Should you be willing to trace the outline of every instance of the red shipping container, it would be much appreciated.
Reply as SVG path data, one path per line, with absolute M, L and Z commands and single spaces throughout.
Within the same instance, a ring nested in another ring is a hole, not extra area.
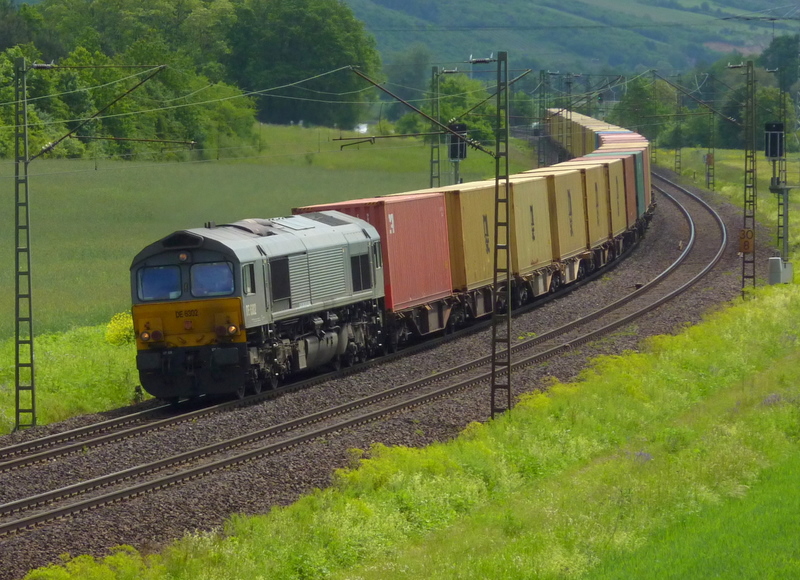
M 381 237 L 385 290 L 385 302 L 387 310 L 398 311 L 417 306 L 443 298 L 452 294 L 451 274 L 445 198 L 441 193 L 361 199 L 292 209 L 297 214 L 328 210 L 335 210 L 365 220 L 376 228 Z

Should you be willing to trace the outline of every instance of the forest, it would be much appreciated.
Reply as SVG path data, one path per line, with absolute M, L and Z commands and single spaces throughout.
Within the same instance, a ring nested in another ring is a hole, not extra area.
M 143 139 L 188 142 L 201 149 L 250 140 L 254 122 L 316 124 L 352 128 L 363 114 L 363 104 L 375 98 L 360 79 L 345 67 L 357 66 L 369 76 L 380 73 L 380 58 L 373 38 L 346 5 L 334 0 L 76 0 L 45 0 L 32 5 L 0 0 L 0 157 L 14 156 L 15 76 L 17 59 L 25 58 L 31 153 L 71 132 L 75 138 L 66 139 L 48 155 L 76 157 L 90 153 L 127 156 L 152 145 L 123 139 Z M 51 64 L 45 68 L 34 68 L 34 64 Z M 88 123 L 82 121 L 104 111 Z

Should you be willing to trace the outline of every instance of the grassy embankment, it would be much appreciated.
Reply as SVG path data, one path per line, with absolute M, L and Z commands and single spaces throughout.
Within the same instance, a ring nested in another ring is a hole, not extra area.
M 99 564 L 84 556 L 61 568 L 35 572 L 29 578 L 530 578 L 797 577 L 800 572 L 800 548 L 796 541 L 796 475 L 800 468 L 800 290 L 795 285 L 758 290 L 753 299 L 707 317 L 706 321 L 675 336 L 652 339 L 641 353 L 602 358 L 574 385 L 553 385 L 548 394 L 527 397 L 514 411 L 487 425 L 472 425 L 459 440 L 419 450 L 375 448 L 357 470 L 340 473 L 333 488 L 315 492 L 291 506 L 257 518 L 232 517 L 221 533 L 194 533 L 157 555 L 144 556 L 126 547 Z
M 289 214 L 292 207 L 424 188 L 429 184 L 429 148 L 419 139 L 383 140 L 340 149 L 339 131 L 293 127 L 262 126 L 259 149 L 222 150 L 219 160 L 176 163 L 109 160 L 34 161 L 30 166 L 33 297 L 39 423 L 50 423 L 77 414 L 123 406 L 131 400 L 137 380 L 132 346 L 113 347 L 104 342 L 105 325 L 114 314 L 130 310 L 129 265 L 135 254 L 144 246 L 178 229 L 197 227 L 208 221 L 223 223 L 247 217 L 269 217 Z M 0 249 L 0 294 L 0 433 L 8 432 L 14 425 L 14 333 L 13 162 L 0 163 L 0 181 L 7 193 L 8 211 L 0 211 L 0 230 L 8 234 Z M 465 181 L 486 177 L 494 174 L 494 160 L 472 150 L 461 168 Z M 512 148 L 513 172 L 531 168 L 531 154 Z M 449 169 L 449 163 L 442 162 L 442 172 Z
M 599 359 L 578 385 L 553 385 L 549 393 L 526 398 L 513 412 L 487 425 L 472 425 L 459 440 L 420 450 L 376 447 L 357 470 L 340 473 L 333 488 L 313 493 L 293 505 L 259 517 L 232 517 L 220 533 L 192 533 L 159 554 L 144 556 L 127 547 L 101 562 L 82 556 L 61 567 L 31 573 L 29 579 L 100 578 L 182 579 L 297 578 L 562 578 L 588 576 L 624 578 L 709 577 L 721 570 L 743 571 L 721 577 L 756 577 L 747 572 L 768 569 L 777 577 L 791 578 L 800 573 L 800 559 L 792 506 L 798 502 L 794 478 L 800 464 L 800 340 L 800 288 L 792 287 L 760 291 L 755 300 L 717 314 L 678 336 L 653 339 L 644 353 Z M 748 551 L 731 555 L 729 547 L 747 545 Z M 674 570 L 687 570 L 687 576 L 670 576 Z

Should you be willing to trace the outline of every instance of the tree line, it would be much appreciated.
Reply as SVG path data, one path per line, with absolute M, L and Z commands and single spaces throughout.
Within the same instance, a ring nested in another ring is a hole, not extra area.
M 364 115 L 364 105 L 375 99 L 373 91 L 364 91 L 365 83 L 345 67 L 355 65 L 371 76 L 380 73 L 380 59 L 375 42 L 345 4 L 336 0 L 87 0 L 45 0 L 33 5 L 0 0 L 0 156 L 14 155 L 14 62 L 23 56 L 27 63 L 53 63 L 54 69 L 32 70 L 27 74 L 31 152 L 73 130 L 78 124 L 136 85 L 149 70 L 129 68 L 134 65 L 167 66 L 92 122 L 81 126 L 76 139 L 65 140 L 52 154 L 59 156 L 80 156 L 89 151 L 118 155 L 132 154 L 149 147 L 143 143 L 99 138 L 142 138 L 196 142 L 202 148 L 215 148 L 252 139 L 254 121 L 280 123 L 303 122 L 350 128 Z

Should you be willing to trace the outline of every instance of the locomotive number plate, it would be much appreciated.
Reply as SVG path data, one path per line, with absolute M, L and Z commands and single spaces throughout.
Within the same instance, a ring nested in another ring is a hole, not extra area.
M 175 311 L 176 318 L 185 318 L 196 317 L 199 315 L 199 311 L 196 309 L 190 309 L 188 310 L 181 310 Z

